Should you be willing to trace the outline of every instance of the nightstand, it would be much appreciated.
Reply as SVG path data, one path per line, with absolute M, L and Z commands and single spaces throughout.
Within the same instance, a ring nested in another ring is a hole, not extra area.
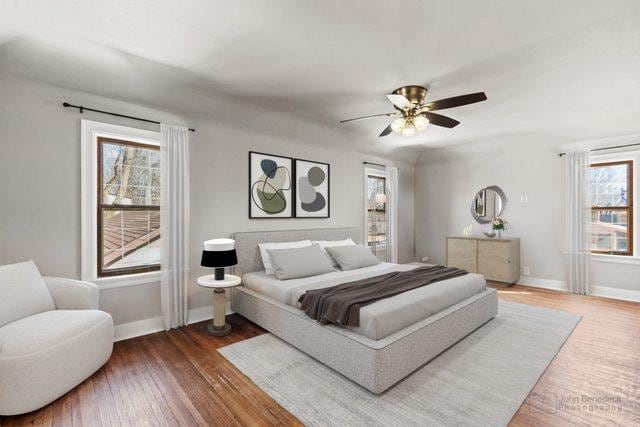
M 197 284 L 202 287 L 213 289 L 213 319 L 206 329 L 208 333 L 215 336 L 224 336 L 229 334 L 231 330 L 230 324 L 226 323 L 225 306 L 226 299 L 225 296 L 225 289 L 237 286 L 241 284 L 241 278 L 237 276 L 226 274 L 223 280 L 215 280 L 214 275 L 210 275 L 202 276 L 197 279 Z

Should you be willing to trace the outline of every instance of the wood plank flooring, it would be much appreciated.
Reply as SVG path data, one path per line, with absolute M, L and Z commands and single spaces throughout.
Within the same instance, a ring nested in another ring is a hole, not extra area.
M 613 425 L 640 426 L 640 303 L 628 302 L 596 297 L 586 297 L 555 291 L 519 286 L 504 288 L 493 286 L 499 289 L 499 298 L 512 301 L 580 314 L 582 319 L 510 423 L 515 426 Z M 584 403 L 583 396 L 588 400 Z
M 116 343 L 112 357 L 106 365 L 84 383 L 43 409 L 21 416 L 0 418 L 1 426 L 34 425 L 58 426 L 77 425 L 94 426 L 105 425 L 301 425 L 298 421 L 217 353 L 216 349 L 266 332 L 237 314 L 229 317 L 234 329 L 231 335 L 219 339 L 205 334 L 206 322 L 168 332 L 163 332 Z M 640 304 L 593 297 L 585 297 L 520 286 L 499 289 L 499 298 L 513 301 L 581 314 L 583 319 L 549 367 L 511 422 L 512 426 L 601 425 L 640 425 Z M 583 407 L 555 406 L 557 400 L 582 400 L 582 395 L 594 398 L 610 398 L 608 404 Z

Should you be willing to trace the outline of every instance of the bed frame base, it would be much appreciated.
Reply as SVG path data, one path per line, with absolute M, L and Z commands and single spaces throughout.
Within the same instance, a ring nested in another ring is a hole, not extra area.
M 330 325 L 321 325 L 308 317 L 301 311 L 244 287 L 233 288 L 231 303 L 234 311 L 370 391 L 377 394 L 381 393 L 493 318 L 497 313 L 498 306 L 497 293 L 494 289 L 489 289 L 428 318 L 407 327 L 380 340 L 373 340 L 346 329 Z

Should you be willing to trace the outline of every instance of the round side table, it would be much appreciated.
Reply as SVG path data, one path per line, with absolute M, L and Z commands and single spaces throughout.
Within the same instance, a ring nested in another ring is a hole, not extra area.
M 226 274 L 224 280 L 215 280 L 214 275 L 210 275 L 202 276 L 197 279 L 197 284 L 202 287 L 213 289 L 213 319 L 206 329 L 208 333 L 215 336 L 224 336 L 229 334 L 231 330 L 230 324 L 226 323 L 225 306 L 225 289 L 234 287 L 241 284 L 241 278 L 237 276 Z

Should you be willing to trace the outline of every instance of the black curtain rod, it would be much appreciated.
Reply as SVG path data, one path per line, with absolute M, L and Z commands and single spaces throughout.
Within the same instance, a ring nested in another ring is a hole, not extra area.
M 81 114 L 85 111 L 90 111 L 109 115 L 119 117 L 156 124 L 160 124 L 160 122 L 152 120 L 121 114 L 94 109 L 82 106 L 74 105 L 63 101 L 63 106 L 66 108 L 77 108 Z M 195 132 L 195 129 L 189 128 L 189 131 Z
M 375 163 L 364 161 L 363 164 L 375 165 L 378 166 L 387 168 L 386 167 L 388 166 L 381 164 Z
M 622 148 L 636 146 L 640 146 L 640 143 L 633 143 L 631 144 L 621 145 L 605 147 L 598 148 L 590 150 L 588 151 L 600 151 L 612 149 Z M 562 152 L 564 153 L 559 153 L 558 156 L 561 157 L 567 154 L 567 153 Z

